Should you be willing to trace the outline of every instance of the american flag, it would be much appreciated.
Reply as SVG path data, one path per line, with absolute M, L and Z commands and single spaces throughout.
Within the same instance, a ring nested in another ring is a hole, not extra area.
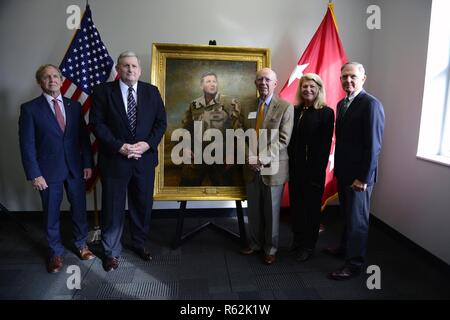
M 81 103 L 86 122 L 88 122 L 89 111 L 91 104 L 91 98 L 92 88 L 98 84 L 115 79 L 117 74 L 114 67 L 114 63 L 105 46 L 102 41 L 98 31 L 93 22 L 90 8 L 87 4 L 85 11 L 80 23 L 80 27 L 76 32 L 72 41 L 60 65 L 60 69 L 64 78 L 61 90 L 62 95 L 70 99 Z M 94 168 L 93 175 L 86 185 L 87 190 L 91 190 L 96 183 L 98 176 L 98 169 Z M 94 136 L 91 134 L 92 151 L 95 159 L 97 155 L 98 146 Z

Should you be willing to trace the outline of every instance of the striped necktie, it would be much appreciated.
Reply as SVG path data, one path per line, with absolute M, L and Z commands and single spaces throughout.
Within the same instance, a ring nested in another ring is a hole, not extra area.
M 339 123 L 343 121 L 344 117 L 345 114 L 350 104 L 350 101 L 348 97 L 346 97 L 343 102 L 341 107 L 339 111 L 338 118 L 339 119 L 337 119 Z
M 341 109 L 342 117 L 344 116 L 350 104 L 350 100 L 347 96 L 344 100 L 343 104 Z
M 127 115 L 129 122 L 130 129 L 133 135 L 134 136 L 136 132 L 136 106 L 137 104 L 135 99 L 133 95 L 133 87 L 129 87 L 128 91 L 127 106 Z

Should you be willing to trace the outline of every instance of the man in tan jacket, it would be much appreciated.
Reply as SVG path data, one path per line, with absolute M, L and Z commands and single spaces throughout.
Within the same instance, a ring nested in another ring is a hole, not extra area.
M 239 110 L 237 119 L 235 123 L 235 128 L 239 127 L 246 131 L 250 130 L 255 132 L 256 139 L 246 141 L 246 163 L 243 168 L 248 202 L 248 209 L 249 247 L 242 250 L 241 254 L 250 255 L 259 251 L 264 251 L 264 262 L 268 265 L 275 263 L 278 246 L 279 224 L 279 215 L 284 183 L 289 179 L 287 146 L 291 136 L 293 125 L 293 106 L 277 97 L 274 93 L 277 83 L 277 77 L 275 72 L 267 67 L 257 71 L 255 83 L 260 96 L 254 104 L 244 106 Z

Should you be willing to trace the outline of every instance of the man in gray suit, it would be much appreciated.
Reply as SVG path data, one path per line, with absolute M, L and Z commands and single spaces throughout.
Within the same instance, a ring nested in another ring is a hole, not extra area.
M 277 76 L 275 72 L 267 67 L 257 71 L 255 83 L 260 96 L 254 104 L 243 106 L 239 112 L 235 127 L 240 127 L 248 133 L 248 129 L 255 130 L 258 143 L 257 151 L 255 145 L 246 141 L 246 163 L 243 168 L 248 202 L 248 208 L 249 246 L 240 252 L 246 256 L 264 250 L 264 262 L 268 265 L 275 263 L 278 246 L 279 220 L 280 207 L 284 183 L 288 180 L 288 159 L 287 148 L 293 128 L 293 117 L 294 111 L 293 106 L 274 95 L 274 90 L 277 85 Z

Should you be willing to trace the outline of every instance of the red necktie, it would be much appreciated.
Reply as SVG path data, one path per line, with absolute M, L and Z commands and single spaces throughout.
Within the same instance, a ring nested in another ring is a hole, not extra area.
M 63 133 L 65 129 L 65 123 L 64 119 L 60 105 L 56 99 L 53 99 L 53 102 L 55 111 L 55 115 L 58 123 L 62 131 Z

